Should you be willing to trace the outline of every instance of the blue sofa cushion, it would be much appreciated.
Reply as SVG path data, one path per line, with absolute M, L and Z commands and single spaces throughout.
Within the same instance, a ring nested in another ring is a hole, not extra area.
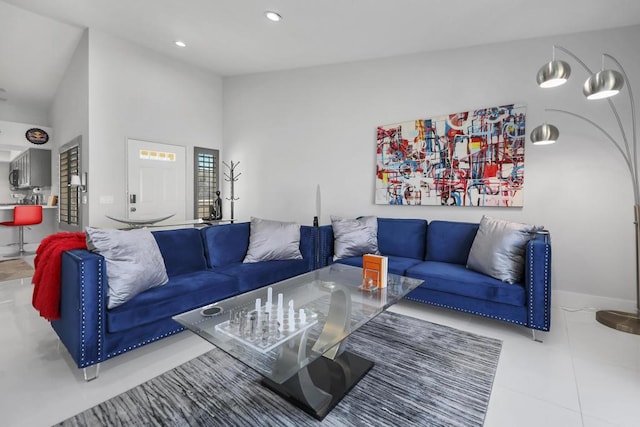
M 393 256 L 423 260 L 425 256 L 425 244 L 427 229 L 427 221 L 419 219 L 378 218 L 378 247 L 381 254 L 387 256 Z
M 238 282 L 235 278 L 213 272 L 209 270 L 204 270 L 171 277 L 168 283 L 161 287 L 153 288 L 138 295 L 126 303 L 107 312 L 107 329 L 111 334 L 148 324 L 220 300 L 230 297 L 238 293 Z
M 407 276 L 424 280 L 422 287 L 438 291 L 500 303 L 518 306 L 524 306 L 526 301 L 526 295 L 524 286 L 517 284 L 509 284 L 477 272 L 468 269 L 462 265 L 442 262 L 426 261 L 408 269 Z
M 239 223 L 217 226 L 205 227 L 201 231 L 204 241 L 205 250 L 208 263 L 211 268 L 216 268 L 243 261 L 249 245 L 250 225 L 248 222 Z
M 409 268 L 424 261 L 422 261 L 417 259 L 393 256 L 388 256 L 388 273 L 392 274 L 405 275 L 405 273 Z M 353 257 L 342 259 L 335 262 L 345 264 L 362 268 L 363 259 L 360 255 L 359 257 Z
M 194 228 L 190 229 L 186 228 L 182 229 L 161 231 L 156 231 L 152 233 L 155 238 L 161 253 L 163 257 L 168 276 L 170 277 L 192 272 L 205 270 L 207 266 L 204 249 L 201 236 L 200 231 Z
M 429 223 L 426 244 L 426 261 L 432 261 L 445 262 L 466 265 L 468 256 L 479 226 L 479 224 L 475 223 L 444 221 L 433 221 Z
M 215 269 L 216 272 L 231 276 L 238 280 L 238 292 L 246 292 L 255 289 L 298 275 L 308 272 L 310 270 L 308 260 L 281 260 L 265 261 L 257 263 L 245 263 L 239 262 Z

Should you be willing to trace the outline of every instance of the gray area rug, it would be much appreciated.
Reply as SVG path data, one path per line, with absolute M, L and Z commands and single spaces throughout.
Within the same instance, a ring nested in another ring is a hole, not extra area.
M 483 426 L 501 348 L 501 341 L 389 312 L 384 312 L 350 336 L 348 349 L 375 362 L 375 366 L 327 416 L 321 423 L 262 386 L 260 375 L 220 350 L 215 349 L 59 424 L 65 426 L 311 426 Z

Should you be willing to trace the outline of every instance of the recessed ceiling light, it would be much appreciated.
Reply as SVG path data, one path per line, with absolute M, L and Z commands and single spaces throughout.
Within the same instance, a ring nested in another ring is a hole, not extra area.
M 282 16 L 276 12 L 270 11 L 266 11 L 265 14 L 266 18 L 274 22 L 277 22 L 282 20 Z
M 182 41 L 176 41 L 175 44 L 176 46 L 184 48 L 185 46 L 186 48 L 186 43 L 185 43 Z

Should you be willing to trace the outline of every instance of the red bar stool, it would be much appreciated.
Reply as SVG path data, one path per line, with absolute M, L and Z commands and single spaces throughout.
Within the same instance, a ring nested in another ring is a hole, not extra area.
M 33 254 L 36 252 L 28 252 L 24 250 L 24 226 L 40 224 L 43 218 L 42 209 L 42 205 L 26 205 L 22 206 L 14 206 L 14 218 L 12 222 L 0 222 L 0 225 L 14 227 L 19 227 L 19 241 L 18 243 L 19 247 L 18 252 L 12 254 L 6 255 L 6 257 L 19 256 Z

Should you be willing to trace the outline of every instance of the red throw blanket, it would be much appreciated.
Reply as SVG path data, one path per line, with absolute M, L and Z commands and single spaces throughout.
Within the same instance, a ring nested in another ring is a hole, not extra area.
M 37 250 L 34 261 L 35 271 L 32 281 L 34 285 L 32 304 L 40 313 L 40 316 L 50 320 L 60 319 L 61 269 L 61 260 L 62 252 L 73 249 L 87 249 L 85 232 L 61 232 L 49 236 L 42 240 Z

